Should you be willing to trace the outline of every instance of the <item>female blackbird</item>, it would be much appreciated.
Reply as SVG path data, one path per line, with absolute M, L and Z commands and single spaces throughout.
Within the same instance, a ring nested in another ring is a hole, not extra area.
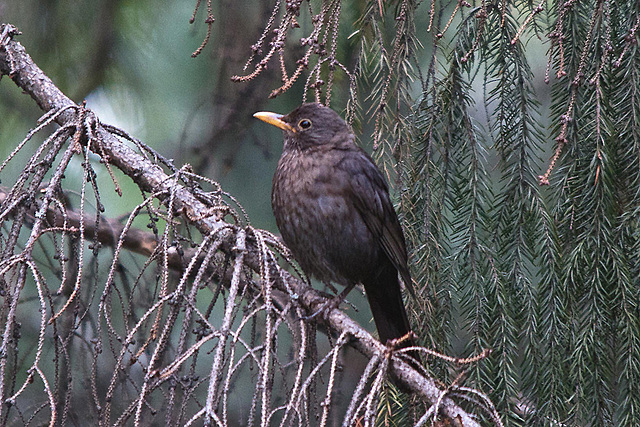
M 381 342 L 405 336 L 411 329 L 402 299 L 398 272 L 406 287 L 413 293 L 411 279 L 407 264 L 407 254 L 405 241 L 400 224 L 389 197 L 388 187 L 381 173 L 368 154 L 355 144 L 355 138 L 349 127 L 336 112 L 319 104 L 309 103 L 301 106 L 286 116 L 262 111 L 253 116 L 284 130 L 284 149 L 273 178 L 272 195 L 272 206 L 276 221 L 284 241 L 304 271 L 326 283 L 335 282 L 346 287 L 339 297 L 338 302 L 359 282 L 364 286 Z M 410 339 L 402 347 L 409 345 Z

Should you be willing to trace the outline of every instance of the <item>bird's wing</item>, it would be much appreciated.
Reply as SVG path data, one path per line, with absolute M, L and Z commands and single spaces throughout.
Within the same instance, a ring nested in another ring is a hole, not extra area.
M 394 266 L 399 272 L 407 288 L 415 298 L 415 294 L 407 264 L 407 253 L 405 239 L 396 213 L 390 200 L 388 187 L 382 174 L 368 154 L 361 149 L 346 152 L 342 160 L 345 167 L 351 174 L 350 180 L 356 206 L 365 223 L 372 233 L 379 238 L 384 251 Z

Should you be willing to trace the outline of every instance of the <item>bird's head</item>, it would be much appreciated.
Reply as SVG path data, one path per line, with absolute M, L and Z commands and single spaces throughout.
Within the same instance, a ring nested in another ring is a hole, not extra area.
M 280 128 L 285 132 L 285 149 L 295 148 L 304 149 L 316 146 L 330 144 L 336 146 L 347 144 L 353 144 L 353 135 L 347 124 L 336 112 L 329 108 L 316 103 L 308 103 L 302 105 L 287 115 L 268 112 L 255 112 L 254 117 Z

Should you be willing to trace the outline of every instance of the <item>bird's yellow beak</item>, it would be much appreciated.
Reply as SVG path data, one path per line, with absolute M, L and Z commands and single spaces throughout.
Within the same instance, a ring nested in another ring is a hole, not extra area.
M 285 116 L 280 114 L 269 112 L 256 112 L 253 116 L 267 123 L 275 126 L 286 131 L 295 133 L 296 132 L 295 128 L 290 125 L 281 119 Z

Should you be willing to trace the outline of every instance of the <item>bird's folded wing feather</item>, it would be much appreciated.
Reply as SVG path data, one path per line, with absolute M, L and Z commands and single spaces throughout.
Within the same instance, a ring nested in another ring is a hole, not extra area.
M 346 153 L 341 162 L 352 175 L 350 178 L 356 207 L 368 228 L 378 237 L 385 252 L 391 262 L 399 272 L 406 287 L 415 298 L 415 294 L 407 264 L 407 256 L 406 245 L 400 224 L 390 199 L 387 185 L 381 173 L 372 160 L 365 152 L 359 150 Z

